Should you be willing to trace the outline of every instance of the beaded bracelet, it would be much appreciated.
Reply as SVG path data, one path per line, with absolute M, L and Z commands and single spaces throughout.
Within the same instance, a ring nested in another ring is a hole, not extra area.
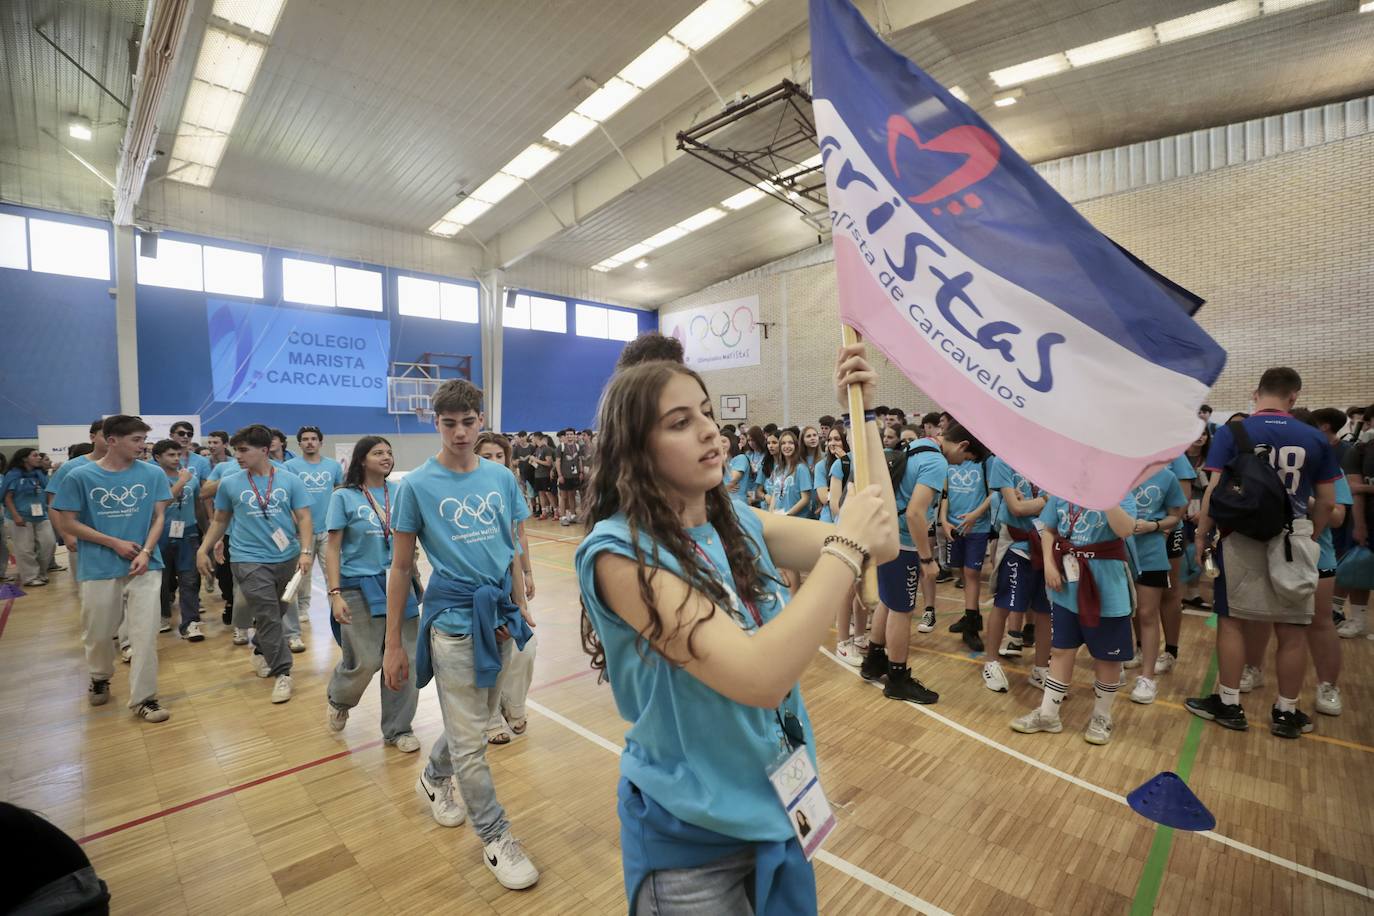
M 823 541 L 823 546 L 827 546 L 836 543 L 849 548 L 862 556 L 863 559 L 866 563 L 871 557 L 871 553 L 865 546 L 854 540 L 839 534 L 833 534 L 826 537 Z
M 862 578 L 862 568 L 852 558 L 835 547 L 831 545 L 827 545 L 822 548 L 821 553 L 832 556 L 842 561 L 845 565 L 849 567 L 855 579 L 858 580 Z

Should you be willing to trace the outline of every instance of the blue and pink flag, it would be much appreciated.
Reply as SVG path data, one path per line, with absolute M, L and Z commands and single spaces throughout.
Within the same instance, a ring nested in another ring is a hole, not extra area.
M 1041 488 L 1091 508 L 1114 506 L 1131 485 L 1182 452 L 1202 430 L 1196 411 L 1225 364 L 1226 352 L 1190 317 L 1202 301 L 1153 271 L 1094 228 L 979 117 L 918 67 L 884 44 L 848 0 L 810 0 L 814 112 L 828 186 L 841 316 L 985 444 Z

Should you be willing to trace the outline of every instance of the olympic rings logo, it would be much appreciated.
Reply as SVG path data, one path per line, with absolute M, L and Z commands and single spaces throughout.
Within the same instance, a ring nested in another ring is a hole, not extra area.
M 267 509 L 277 509 L 287 501 L 287 492 L 281 488 L 274 488 L 267 497 Z M 241 492 L 240 499 L 243 504 L 252 507 L 260 507 L 257 497 L 250 489 Z
M 369 524 L 370 527 L 380 530 L 382 526 L 376 513 L 369 505 L 362 505 L 356 508 L 355 514 L 356 518 Z
M 1104 517 L 1103 513 L 1098 510 L 1088 510 L 1083 512 L 1073 524 L 1071 536 L 1078 537 L 1086 536 L 1092 530 L 1103 523 Z M 1069 512 L 1065 509 L 1061 508 L 1058 513 L 1059 519 L 1061 524 L 1070 517 Z
M 1140 511 L 1152 511 L 1162 500 L 1162 491 L 1158 485 L 1152 484 L 1135 489 L 1134 495 Z
M 110 509 L 116 507 L 133 508 L 148 495 L 147 489 L 141 484 L 110 489 L 99 487 L 90 490 L 89 497 L 93 500 L 97 501 L 102 509 Z
M 448 497 L 441 501 L 438 508 L 440 515 L 461 530 L 467 530 L 473 527 L 467 519 L 479 525 L 488 526 L 494 525 L 504 507 L 502 499 L 498 492 L 492 490 L 487 496 L 469 495 L 462 498 Z
M 321 489 L 333 483 L 333 475 L 327 470 L 315 472 L 297 472 L 297 475 L 308 488 L 313 489 Z
M 687 327 L 692 340 L 705 341 L 709 335 L 718 338 L 722 347 L 729 349 L 739 346 L 745 333 L 755 327 L 757 322 L 751 308 L 747 306 L 738 306 L 732 312 L 725 310 L 718 311 L 711 316 L 699 315 L 694 316 Z
M 976 469 L 964 469 L 954 468 L 949 470 L 949 480 L 951 487 L 961 490 L 971 490 L 981 477 L 981 472 Z

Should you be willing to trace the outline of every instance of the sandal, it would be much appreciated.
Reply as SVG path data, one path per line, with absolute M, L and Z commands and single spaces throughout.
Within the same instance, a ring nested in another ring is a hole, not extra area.
M 487 729 L 486 734 L 487 743 L 491 745 L 506 745 L 512 742 L 512 738 L 511 733 L 502 727 Z
M 523 735 L 527 728 L 527 718 L 522 718 L 518 719 L 508 719 L 508 724 L 511 731 L 517 736 Z

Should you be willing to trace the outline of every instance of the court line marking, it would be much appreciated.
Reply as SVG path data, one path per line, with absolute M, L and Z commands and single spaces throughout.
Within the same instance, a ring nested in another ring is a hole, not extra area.
M 907 703 L 906 706 L 1002 753 L 1100 796 L 1129 807 L 1125 797 L 1040 761 L 1016 750 L 921 705 Z M 1374 900 L 1374 888 L 1369 888 L 1262 850 L 1213 831 L 1200 831 L 1196 834 L 1256 857 L 1361 896 Z M 860 673 L 822 646 L 819 651 L 844 671 L 862 680 Z M 870 686 L 881 689 L 879 682 L 865 682 Z
M 844 859 L 820 849 L 814 858 L 917 912 L 933 916 L 953 916 L 945 910 L 875 875 Z M 528 698 L 525 705 L 545 717 L 617 756 L 621 755 L 623 748 L 572 720 Z
M 0 637 L 2 637 L 15 600 L 14 597 L 6 600 L 2 611 L 0 611 Z

